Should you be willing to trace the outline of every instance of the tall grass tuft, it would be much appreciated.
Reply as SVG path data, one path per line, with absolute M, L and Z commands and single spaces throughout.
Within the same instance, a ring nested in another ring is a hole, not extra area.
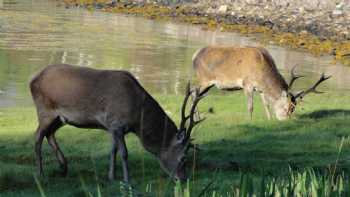
M 124 182 L 120 182 L 120 195 L 124 197 L 129 197 L 142 196 L 129 184 Z
M 173 189 L 173 193 L 168 196 L 181 197 L 190 197 L 194 196 L 199 197 L 218 197 L 235 196 L 239 197 L 254 196 L 270 197 L 289 196 L 301 197 L 305 196 L 320 197 L 324 197 L 328 196 L 337 197 L 350 196 L 350 184 L 349 177 L 344 172 L 337 175 L 336 176 L 331 172 L 324 174 L 316 172 L 312 169 L 308 169 L 301 172 L 293 172 L 291 169 L 289 174 L 285 177 L 277 177 L 265 176 L 257 177 L 250 173 L 241 173 L 240 177 L 240 181 L 238 185 L 233 185 L 233 191 L 230 193 L 221 193 L 213 188 L 209 189 L 213 184 L 213 181 L 211 182 L 200 191 L 197 193 L 190 188 L 191 183 L 190 180 L 183 184 L 179 182 L 176 182 Z M 149 184 L 146 188 L 147 194 L 141 194 L 130 185 L 125 183 L 121 182 L 119 191 L 116 191 L 116 195 L 124 197 L 147 196 L 153 196 Z M 81 179 L 82 188 L 87 197 L 102 197 L 98 183 L 96 194 L 89 192 L 83 179 Z M 35 181 L 39 190 L 41 197 L 47 197 L 40 182 L 36 176 L 34 176 Z
M 254 196 L 269 196 L 273 197 L 282 196 L 295 196 L 299 197 L 306 196 L 320 197 L 331 196 L 337 197 L 350 196 L 350 184 L 349 177 L 346 177 L 344 173 L 338 175 L 333 179 L 333 174 L 330 172 L 326 174 L 317 173 L 312 169 L 308 169 L 302 172 L 293 172 L 292 169 L 287 177 L 275 177 L 263 176 L 259 178 L 254 177 L 254 175 L 250 173 L 241 173 L 240 177 L 240 181 L 238 185 L 233 187 L 235 189 L 230 193 L 221 194 L 219 191 L 214 190 L 202 192 L 201 191 L 199 196 L 213 197 L 235 196 L 239 197 Z M 174 187 L 174 197 L 190 197 L 192 193 L 189 182 L 184 186 L 177 182 Z M 198 196 L 198 195 L 192 195 L 193 196 Z
M 36 175 L 34 175 L 34 179 L 38 189 L 40 193 L 40 196 L 42 197 L 46 197 L 46 195 L 42 186 L 39 180 Z

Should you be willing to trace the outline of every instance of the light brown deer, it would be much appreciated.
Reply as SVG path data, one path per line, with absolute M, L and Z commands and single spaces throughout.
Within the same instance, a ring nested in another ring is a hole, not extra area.
M 35 147 L 36 161 L 39 175 L 43 174 L 41 148 L 44 137 L 46 137 L 56 156 L 65 176 L 67 173 L 67 162 L 55 139 L 55 132 L 66 123 L 81 128 L 98 128 L 104 130 L 111 134 L 112 142 L 112 147 L 110 155 L 109 174 L 109 179 L 113 180 L 115 176 L 115 162 L 117 151 L 120 155 L 122 160 L 123 175 L 124 181 L 129 182 L 128 154 L 124 137 L 129 131 L 137 135 L 146 150 L 153 154 L 159 161 L 162 168 L 171 176 L 181 180 L 185 179 L 185 165 L 183 161 L 186 152 L 190 146 L 190 137 L 193 127 L 200 121 L 194 121 L 193 117 L 197 104 L 209 88 L 200 93 L 198 89 L 191 90 L 188 84 L 184 101 L 182 107 L 182 119 L 179 129 L 167 115 L 161 107 L 130 73 L 125 71 L 97 70 L 90 68 L 67 65 L 52 65 L 46 67 L 31 80 L 30 87 L 32 95 L 37 111 L 39 125 L 36 134 Z M 195 96 L 189 115 L 185 114 L 188 98 L 193 92 Z
M 201 89 L 214 85 L 218 88 L 224 90 L 239 90 L 243 89 L 248 99 L 248 109 L 250 117 L 252 120 L 253 104 L 253 94 L 255 90 L 260 93 L 268 119 L 271 118 L 270 106 L 272 105 L 275 115 L 278 120 L 283 120 L 289 118 L 294 111 L 297 104 L 298 100 L 302 98 L 309 93 L 322 93 L 315 89 L 321 83 L 331 77 L 323 74 L 319 80 L 312 87 L 307 90 L 294 94 L 291 91 L 292 86 L 296 79 L 302 76 L 296 76 L 294 72 L 294 67 L 291 72 L 292 77 L 288 84 L 279 72 L 272 57 L 266 49 L 254 47 L 228 47 L 210 46 L 201 49 L 196 52 L 193 57 L 193 67 L 199 81 L 199 85 Z

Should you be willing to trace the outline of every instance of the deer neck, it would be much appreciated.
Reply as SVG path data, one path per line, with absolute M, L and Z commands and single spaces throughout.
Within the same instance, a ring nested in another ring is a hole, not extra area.
M 168 150 L 177 132 L 177 128 L 175 124 L 167 115 L 161 107 L 157 104 L 149 107 L 145 107 L 141 114 L 141 120 L 136 133 L 140 139 L 145 149 L 154 155 L 160 157 L 161 153 Z
M 286 82 L 284 81 L 282 77 L 276 79 L 275 78 L 265 79 L 268 81 L 265 81 L 264 86 L 262 86 L 260 90 L 262 91 L 262 92 L 270 102 L 274 103 L 275 102 L 281 98 L 283 94 L 288 92 L 288 86 Z
M 281 88 L 279 89 L 275 89 L 269 92 L 269 94 L 268 94 L 272 103 L 276 102 L 277 101 L 285 94 L 287 94 L 288 90 L 287 89 L 283 89 Z

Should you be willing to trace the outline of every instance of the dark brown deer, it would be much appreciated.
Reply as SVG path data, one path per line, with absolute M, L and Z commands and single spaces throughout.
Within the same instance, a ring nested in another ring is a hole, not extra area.
M 248 99 L 248 109 L 250 117 L 252 120 L 253 104 L 253 94 L 255 90 L 260 93 L 268 119 L 271 119 L 270 105 L 272 107 L 278 120 L 283 120 L 289 118 L 294 111 L 298 100 L 309 93 L 321 93 L 315 89 L 320 83 L 330 78 L 330 76 L 326 77 L 323 73 L 320 79 L 310 89 L 294 94 L 290 91 L 295 80 L 302 76 L 296 76 L 293 68 L 291 72 L 292 78 L 288 84 L 279 72 L 272 57 L 266 49 L 255 47 L 230 47 L 210 46 L 201 49 L 196 52 L 193 57 L 193 66 L 198 79 L 200 88 L 203 89 L 213 85 L 222 90 L 239 90 L 243 89 Z
M 115 177 L 115 162 L 117 152 L 121 155 L 124 181 L 129 182 L 128 153 L 124 137 L 129 131 L 137 135 L 146 150 L 153 154 L 159 161 L 161 166 L 170 176 L 182 180 L 186 178 L 183 159 L 190 145 L 190 137 L 192 129 L 200 121 L 194 121 L 193 116 L 197 105 L 209 88 L 200 93 L 198 89 L 192 90 L 187 86 L 185 98 L 182 107 L 182 118 L 179 130 L 158 103 L 147 92 L 130 73 L 124 71 L 98 70 L 90 68 L 67 65 L 50 65 L 45 68 L 32 79 L 30 87 L 32 95 L 37 111 L 39 125 L 36 132 L 35 148 L 36 162 L 39 174 L 43 175 L 41 148 L 44 137 L 46 137 L 57 158 L 64 175 L 68 174 L 67 162 L 55 139 L 55 132 L 66 123 L 81 128 L 96 128 L 105 130 L 111 134 L 112 144 L 108 176 L 112 181 Z M 189 115 L 185 114 L 188 98 L 192 93 L 196 94 Z

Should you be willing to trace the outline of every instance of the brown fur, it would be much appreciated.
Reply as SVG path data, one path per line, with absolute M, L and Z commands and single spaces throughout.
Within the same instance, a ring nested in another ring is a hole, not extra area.
M 193 67 L 199 81 L 200 88 L 203 89 L 213 84 L 215 84 L 219 89 L 228 90 L 234 90 L 243 89 L 249 97 L 254 90 L 263 93 L 269 102 L 273 102 L 280 98 L 283 91 L 287 91 L 288 87 L 287 83 L 279 72 L 272 57 L 266 49 L 257 47 L 231 47 L 209 46 L 199 50 L 193 59 Z M 249 110 L 252 111 L 252 106 L 248 106 Z
M 176 155 L 169 155 L 169 153 L 174 153 L 173 148 L 178 149 L 182 147 L 174 147 L 177 137 L 178 130 L 175 124 L 167 115 L 156 101 L 138 82 L 131 74 L 125 71 L 99 70 L 83 67 L 67 65 L 50 65 L 45 68 L 33 78 L 30 84 L 31 93 L 37 110 L 39 125 L 36 134 L 36 143 L 35 150 L 37 158 L 38 171 L 42 175 L 41 146 L 44 137 L 48 138 L 49 142 L 57 156 L 61 166 L 66 174 L 67 170 L 67 163 L 55 139 L 54 132 L 66 123 L 77 127 L 86 128 L 99 128 L 107 131 L 112 135 L 113 147 L 111 153 L 111 159 L 109 176 L 112 180 L 114 177 L 114 167 L 116 151 L 121 154 L 123 165 L 124 180 L 128 182 L 127 152 L 124 137 L 127 133 L 131 132 L 137 135 L 145 148 L 160 160 L 162 166 L 166 168 L 171 165 L 175 168 L 179 158 L 183 153 L 179 151 Z M 175 169 L 165 169 L 170 171 Z

